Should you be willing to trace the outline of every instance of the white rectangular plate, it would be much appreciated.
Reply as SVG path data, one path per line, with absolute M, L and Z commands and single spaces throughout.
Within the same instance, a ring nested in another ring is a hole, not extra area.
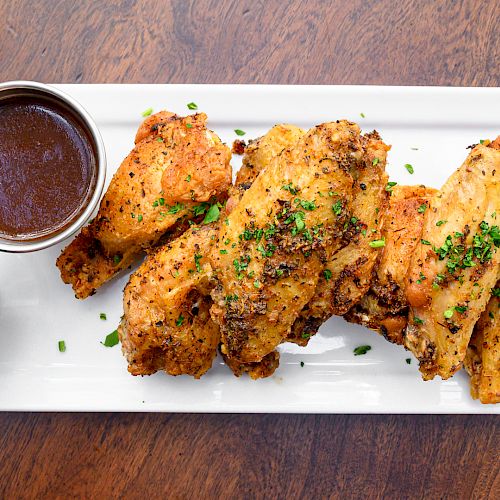
M 161 373 L 142 378 L 129 375 L 119 347 L 107 348 L 100 343 L 118 324 L 122 311 L 122 291 L 128 276 L 122 276 L 85 301 L 76 301 L 70 287 L 61 282 L 55 260 L 66 243 L 31 255 L 0 254 L 0 410 L 162 411 L 223 412 L 371 413 L 500 413 L 500 406 L 482 405 L 470 398 L 468 378 L 463 371 L 448 381 L 422 382 L 412 355 L 368 330 L 334 318 L 327 322 L 305 349 L 289 344 L 282 345 L 280 366 L 275 375 L 265 380 L 253 381 L 247 377 L 237 378 L 217 358 L 212 369 L 199 381 L 186 376 L 171 377 Z M 500 89 L 398 87 L 195 85 L 57 85 L 82 103 L 95 119 L 103 135 L 108 157 L 108 180 L 132 147 L 135 132 L 141 120 L 141 112 L 150 107 L 188 114 L 186 104 L 193 101 L 208 115 L 210 127 L 229 145 L 237 137 L 234 128 L 246 131 L 245 139 L 258 137 L 276 123 L 288 122 L 307 128 L 322 122 L 345 118 L 358 122 L 365 132 L 377 128 L 386 143 L 392 144 L 388 167 L 391 179 L 402 184 L 425 184 L 439 188 L 467 155 L 466 147 L 484 138 L 494 138 L 500 131 Z M 365 356 L 353 356 L 353 348 L 367 343 L 373 347 Z M 66 340 L 66 353 L 58 352 L 58 340 Z M 407 162 L 413 165 L 416 172 L 412 176 L 403 168 Z M 241 158 L 233 157 L 233 168 L 238 168 Z M 106 313 L 107 321 L 99 319 L 100 312 Z

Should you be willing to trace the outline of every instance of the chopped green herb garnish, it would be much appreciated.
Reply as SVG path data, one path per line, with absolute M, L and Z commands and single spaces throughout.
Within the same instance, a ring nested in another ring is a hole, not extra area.
M 185 318 L 184 317 L 181 313 L 175 323 L 177 327 L 183 326 L 182 325 L 183 323 Z
M 454 309 L 449 309 L 444 312 L 444 316 L 446 319 L 450 319 L 453 315 L 454 313 Z
M 139 221 L 137 222 L 142 222 L 143 218 L 143 215 L 141 214 L 139 214 L 137 220 Z
M 413 322 L 416 324 L 421 325 L 425 322 L 423 320 L 417 317 L 414 317 Z
M 332 278 L 332 274 L 331 270 L 327 269 L 326 268 L 323 272 L 325 280 L 328 281 Z
M 363 118 L 365 118 L 365 114 L 364 113 L 360 113 L 360 116 Z
M 438 227 L 445 224 L 448 221 L 446 220 L 440 220 L 436 222 L 436 226 L 438 226 Z
M 200 259 L 201 261 L 202 255 L 200 254 L 195 254 L 194 257 L 196 270 L 197 272 L 201 272 Z
M 188 175 L 185 179 L 186 182 L 190 182 L 191 180 L 191 175 Z
M 411 174 L 414 174 L 414 169 L 412 165 L 410 164 L 405 164 L 405 167 L 407 171 Z
M 114 330 L 114 331 L 107 335 L 104 342 L 101 342 L 101 344 L 107 347 L 113 347 L 113 346 L 118 344 L 119 342 L 118 330 Z
M 246 132 L 240 129 L 235 129 L 234 131 L 238 136 L 242 136 L 246 134 Z
M 363 345 L 356 347 L 353 351 L 355 356 L 362 355 L 366 354 L 370 349 L 371 351 L 371 346 L 369 345 Z
M 198 108 L 197 104 L 193 102 L 191 102 L 187 104 L 188 109 L 193 110 L 197 110 Z
M 118 265 L 121 261 L 122 260 L 122 256 L 117 254 L 113 256 L 113 259 L 114 265 Z
M 289 191 L 292 195 L 296 195 L 299 191 L 299 188 L 292 186 L 294 185 L 290 182 L 289 184 L 283 185 L 281 189 L 284 190 Z
M 208 224 L 214 222 L 218 220 L 220 215 L 220 211 L 218 206 L 219 205 L 215 204 L 209 208 L 203 221 L 203 224 Z
M 427 208 L 427 204 L 424 203 L 420 205 L 417 210 L 418 213 L 425 213 L 425 212 Z
M 332 209 L 335 215 L 339 216 L 342 212 L 342 204 L 340 200 L 338 200 L 332 205 Z
M 316 209 L 315 201 L 299 200 L 298 202 L 302 208 L 306 209 L 304 210 L 312 211 Z M 298 201 L 296 200 L 295 200 L 296 202 Z
M 385 189 L 387 190 L 385 191 L 392 192 L 393 187 L 397 185 L 397 182 L 388 182 Z
M 301 334 L 301 338 L 306 339 L 310 338 L 311 336 L 311 334 L 309 333 L 304 332 Z
M 101 320 L 107 320 L 107 317 L 105 313 L 100 313 L 100 316 L 99 316 Z
M 493 288 L 491 291 L 493 296 L 496 297 L 500 297 L 500 288 Z
M 65 352 L 66 350 L 66 345 L 64 340 L 60 340 L 59 342 L 58 340 L 58 346 L 59 352 Z
M 427 240 L 421 239 L 421 243 L 424 245 L 429 245 L 430 247 L 431 243 Z
M 259 280 L 255 280 L 253 284 L 255 288 L 259 288 L 260 284 Z
M 220 252 L 220 254 L 227 254 L 228 252 L 227 250 L 223 249 L 221 249 Z
M 184 209 L 185 207 L 184 205 L 178 202 L 176 204 L 168 209 L 168 214 L 175 214 Z
M 150 116 L 153 112 L 153 108 L 151 107 L 149 108 L 148 108 L 142 112 L 142 117 L 146 117 Z
M 383 239 L 375 240 L 369 243 L 369 246 L 373 248 L 380 248 L 385 246 L 385 238 L 381 238 Z
M 186 123 L 186 128 L 191 129 L 193 126 L 191 123 Z
M 380 160 L 378 159 L 380 158 L 374 158 L 372 162 L 372 163 L 374 166 L 378 164 Z
M 157 137 L 156 141 L 159 142 L 164 142 L 163 138 L 161 137 Z

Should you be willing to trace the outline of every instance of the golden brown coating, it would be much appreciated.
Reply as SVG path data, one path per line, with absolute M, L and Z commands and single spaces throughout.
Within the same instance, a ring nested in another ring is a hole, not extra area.
M 313 128 L 293 146 L 275 157 L 256 179 L 223 223 L 212 255 L 218 285 L 214 290 L 213 319 L 221 325 L 222 353 L 243 363 L 258 362 L 271 352 L 288 334 L 295 319 L 312 296 L 324 265 L 341 243 L 345 224 L 348 219 L 348 206 L 351 200 L 353 180 L 352 174 L 363 161 L 364 152 L 358 125 L 345 121 L 326 123 Z
M 256 178 L 264 168 L 272 162 L 274 158 L 278 155 L 285 149 L 291 147 L 307 132 L 302 129 L 293 125 L 285 124 L 279 124 L 274 126 L 264 135 L 254 140 L 250 140 L 248 145 L 244 148 L 244 154 L 241 167 L 237 172 L 234 185 L 230 189 L 230 196 L 226 206 L 228 214 L 236 206 L 244 192 L 250 187 Z
M 295 323 L 287 340 L 292 341 L 300 345 L 306 345 L 311 336 L 317 332 L 322 323 L 333 315 L 342 315 L 361 299 L 370 286 L 373 268 L 380 252 L 379 248 L 370 247 L 372 241 L 381 239 L 381 227 L 383 216 L 386 210 L 389 192 L 387 190 L 386 159 L 389 146 L 385 145 L 376 132 L 361 137 L 363 154 L 358 169 L 354 171 L 353 198 L 351 203 L 347 228 L 343 239 L 342 248 L 333 254 L 320 274 L 314 296 L 306 305 Z
M 128 371 L 134 375 L 149 375 L 161 369 L 172 375 L 187 374 L 199 378 L 209 369 L 216 354 L 219 341 L 219 326 L 212 321 L 209 311 L 211 304 L 210 293 L 212 270 L 208 256 L 217 231 L 213 224 L 209 226 L 195 226 L 173 241 L 150 254 L 144 262 L 131 277 L 124 291 L 124 314 L 118 329 L 123 351 L 129 363 Z
M 305 135 L 306 131 L 293 125 L 287 124 L 279 124 L 274 126 L 264 135 L 254 140 L 250 140 L 244 151 L 241 168 L 238 170 L 234 186 L 230 190 L 230 196 L 226 205 L 226 216 L 238 204 L 245 191 L 252 185 L 256 178 L 282 151 L 295 145 L 301 137 Z M 266 355 L 261 361 L 246 364 L 222 354 L 226 364 L 238 378 L 244 373 L 248 373 L 252 379 L 264 378 L 272 375 L 279 365 L 279 354 L 276 350 Z
M 474 399 L 478 399 L 484 404 L 500 403 L 500 281 L 498 281 L 488 304 L 475 326 L 466 354 L 464 365 L 471 378 L 471 394 Z
M 371 286 L 367 294 L 344 316 L 347 321 L 357 323 L 374 330 L 383 335 L 388 340 L 399 344 L 403 344 L 403 331 L 407 324 L 408 312 L 408 305 L 405 294 L 405 281 L 412 254 L 420 241 L 425 210 L 428 206 L 429 199 L 436 193 L 435 189 L 422 186 L 393 186 L 389 207 L 382 221 L 382 233 L 385 244 L 381 251 L 376 265 L 373 271 Z
M 200 202 L 207 202 L 213 197 L 224 198 L 231 183 L 230 151 L 215 134 L 206 128 L 206 115 L 198 114 L 184 118 L 165 112 L 148 117 L 138 130 L 136 146 L 123 162 L 115 174 L 101 203 L 97 216 L 73 241 L 62 253 L 57 261 L 63 281 L 72 285 L 77 298 L 85 298 L 94 293 L 97 288 L 134 262 L 143 251 L 158 243 L 164 234 L 174 230 L 179 225 L 194 217 Z
M 262 378 L 266 378 L 274 374 L 275 370 L 278 368 L 280 355 L 278 351 L 272 351 L 261 359 L 259 362 L 247 363 L 239 362 L 236 358 L 232 358 L 222 353 L 225 364 L 229 367 L 235 376 L 239 377 L 245 373 L 247 373 L 254 380 Z
M 412 257 L 406 290 L 407 299 L 411 307 L 408 326 L 405 335 L 405 346 L 413 352 L 420 362 L 420 370 L 424 379 L 432 379 L 436 374 L 447 380 L 461 367 L 474 326 L 489 300 L 492 289 L 496 282 L 500 263 L 500 236 L 497 213 L 500 214 L 500 150 L 479 143 L 471 152 L 461 167 L 451 176 L 438 193 L 431 199 L 429 208 L 425 214 L 421 241 Z

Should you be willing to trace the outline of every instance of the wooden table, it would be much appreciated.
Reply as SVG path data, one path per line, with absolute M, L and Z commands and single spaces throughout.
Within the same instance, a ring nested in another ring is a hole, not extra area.
M 28 414 L 0 413 L 0 498 L 33 497 L 169 497 L 173 498 L 220 497 L 316 497 L 320 496 L 370 498 L 492 498 L 499 495 L 499 418 L 483 416 L 378 416 L 98 414 Z M 500 39 L 498 25 L 500 6 L 499 1 L 375 1 L 297 2 L 176 1 L 172 2 L 11 0 L 0 3 L 0 80 L 29 79 L 50 82 L 258 83 L 429 85 L 499 86 Z

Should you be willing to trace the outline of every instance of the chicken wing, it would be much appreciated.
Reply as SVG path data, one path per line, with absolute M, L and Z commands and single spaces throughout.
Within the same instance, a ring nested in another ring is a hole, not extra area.
M 481 143 L 472 150 L 462 166 L 451 176 L 439 192 L 431 199 L 429 208 L 425 214 L 421 241 L 417 246 L 410 265 L 406 293 L 411 309 L 405 336 L 405 346 L 411 350 L 420 361 L 420 370 L 424 379 L 432 379 L 436 374 L 447 380 L 461 367 L 474 326 L 489 300 L 492 289 L 496 282 L 500 263 L 500 233 L 496 215 L 500 212 L 500 184 L 498 180 L 500 169 L 500 151 Z
M 218 229 L 216 225 L 209 227 L 193 228 L 178 239 L 156 250 L 131 277 L 124 294 L 124 315 L 119 330 L 123 346 L 123 350 L 129 361 L 129 370 L 134 374 L 149 374 L 162 369 L 173 375 L 185 373 L 199 377 L 210 367 L 219 339 L 219 326 L 206 315 L 211 304 L 211 268 L 205 259 Z M 295 127 L 280 125 L 270 130 L 267 134 L 252 143 L 244 157 L 242 170 L 237 177 L 235 186 L 230 188 L 231 196 L 223 213 L 227 213 L 231 199 L 237 201 L 264 167 L 266 156 L 280 153 L 285 142 L 296 143 L 295 134 L 304 133 Z M 279 362 L 279 354 L 275 351 L 260 362 L 249 365 L 238 364 L 226 359 L 228 365 L 237 376 L 247 371 L 252 378 L 259 378 L 271 375 Z M 202 274 L 196 268 L 205 263 Z M 189 311 L 196 311 L 196 317 Z
M 56 262 L 64 282 L 72 285 L 77 298 L 85 298 L 94 293 L 97 288 L 134 262 L 144 250 L 155 245 L 170 232 L 175 235 L 187 228 L 187 221 L 206 209 L 207 201 L 225 197 L 231 182 L 230 151 L 215 134 L 206 128 L 206 115 L 202 113 L 182 118 L 167 112 L 162 112 L 147 119 L 138 130 L 135 147 L 123 162 L 115 174 L 101 203 L 97 216 L 73 241 L 62 253 Z
M 305 306 L 299 317 L 295 322 L 287 340 L 304 346 L 318 330 L 322 323 L 335 314 L 342 315 L 361 299 L 370 286 L 373 268 L 380 250 L 373 247 L 373 240 L 381 240 L 381 224 L 387 205 L 388 191 L 387 176 L 385 172 L 386 158 L 389 147 L 383 143 L 377 133 L 373 132 L 361 138 L 361 146 L 363 150 L 363 160 L 354 174 L 353 196 L 347 228 L 340 249 L 333 254 L 320 274 L 314 296 Z
M 485 404 L 500 403 L 500 281 L 498 281 L 488 305 L 476 324 L 466 354 L 464 365 L 471 378 L 471 394 L 474 399 L 478 399 Z
M 217 285 L 213 293 L 212 317 L 221 325 L 222 351 L 227 357 L 243 363 L 259 362 L 287 336 L 294 321 L 303 307 L 313 296 L 321 271 L 341 242 L 352 196 L 353 174 L 366 159 L 358 126 L 345 121 L 320 125 L 312 129 L 293 146 L 276 157 L 256 179 L 224 222 L 212 252 Z
M 417 245 L 420 241 L 425 211 L 428 207 L 429 199 L 436 193 L 435 189 L 418 186 L 394 186 L 389 203 L 389 207 L 383 219 L 382 234 L 385 242 L 372 275 L 372 282 L 369 290 L 354 307 L 350 309 L 344 317 L 347 321 L 360 324 L 376 331 L 384 336 L 388 340 L 399 344 L 403 344 L 403 332 L 407 323 L 409 307 L 405 295 L 405 282 L 411 257 Z
M 209 312 L 211 304 L 210 294 L 212 270 L 208 258 L 217 230 L 212 223 L 208 226 L 194 226 L 178 238 L 149 255 L 143 263 L 131 277 L 124 291 L 124 314 L 118 330 L 123 352 L 129 363 L 128 371 L 134 375 L 148 375 L 162 369 L 172 375 L 187 374 L 199 378 L 209 369 L 216 354 L 220 336 L 218 325 L 212 321 Z

